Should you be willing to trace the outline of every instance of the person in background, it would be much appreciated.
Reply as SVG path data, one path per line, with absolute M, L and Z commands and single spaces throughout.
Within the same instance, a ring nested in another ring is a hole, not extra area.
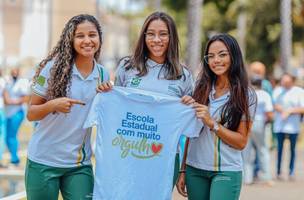
M 29 83 L 27 79 L 20 78 L 20 68 L 12 68 L 10 73 L 11 77 L 5 88 L 3 92 L 3 98 L 5 106 L 6 122 L 6 143 L 11 156 L 11 161 L 10 161 L 13 166 L 18 166 L 20 162 L 20 159 L 18 155 L 18 150 L 19 146 L 18 135 L 19 129 L 24 119 L 25 112 L 24 103 L 28 102 L 29 88 Z
M 266 139 L 265 128 L 266 123 L 271 121 L 273 117 L 273 106 L 271 96 L 265 91 L 261 89 L 262 83 L 263 78 L 259 76 L 252 76 L 251 79 L 251 83 L 254 88 L 257 95 L 257 107 L 256 114 L 254 119 L 250 137 L 248 143 L 246 147 L 242 153 L 244 162 L 244 184 L 253 184 L 255 161 L 255 154 L 259 159 L 259 164 L 261 173 L 260 178 L 262 181 L 269 185 L 273 184 L 271 182 L 270 159 L 270 155 L 269 150 Z
M 253 77 L 258 76 L 262 78 L 262 84 L 261 89 L 263 89 L 265 91 L 272 97 L 273 89 L 272 85 L 270 81 L 266 79 L 266 67 L 262 62 L 256 61 L 254 62 L 252 62 L 249 66 L 250 71 L 249 72 L 250 76 Z M 273 124 L 271 123 L 267 123 L 265 128 L 266 134 L 266 135 L 271 134 L 271 149 L 277 148 L 276 147 L 277 142 L 276 140 L 276 136 L 273 131 Z M 258 173 L 260 169 L 259 163 L 260 163 L 259 159 L 258 154 L 256 154 L 254 172 L 254 177 L 255 179 L 259 178 L 258 175 Z
M 298 136 L 300 132 L 301 116 L 304 112 L 304 91 L 302 88 L 295 86 L 295 77 L 287 73 L 282 76 L 281 81 L 281 87 L 276 88 L 273 93 L 274 108 L 275 112 L 274 119 L 274 132 L 276 133 L 278 141 L 277 156 L 277 169 L 276 174 L 278 180 L 283 180 L 282 171 L 282 159 L 284 143 L 284 139 L 288 138 L 290 142 L 290 150 L 289 175 L 289 180 L 294 181 L 295 179 L 295 169 L 296 151 L 296 147 Z
M 5 143 L 6 137 L 6 120 L 4 106 L 3 93 L 6 83 L 5 79 L 3 78 L 2 69 L 0 69 L 0 168 L 4 168 L 5 167 L 2 161 L 3 161 L 3 154 L 6 147 L 6 141 Z
M 261 88 L 267 92 L 271 97 L 272 95 L 273 89 L 272 85 L 270 81 L 266 79 L 266 67 L 262 62 L 256 61 L 254 62 L 252 62 L 249 67 L 250 71 L 250 76 L 260 76 L 262 79 L 262 84 Z

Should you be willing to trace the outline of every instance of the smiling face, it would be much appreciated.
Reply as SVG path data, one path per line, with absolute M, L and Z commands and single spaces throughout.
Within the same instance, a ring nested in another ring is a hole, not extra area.
M 75 31 L 73 45 L 75 50 L 77 54 L 77 56 L 81 56 L 89 58 L 94 58 L 95 53 L 97 52 L 100 46 L 100 41 L 98 32 L 96 26 L 92 23 L 88 21 L 84 21 L 83 23 L 78 24 L 76 29 Z
M 149 51 L 148 56 L 149 54 L 149 58 L 157 62 L 158 63 L 163 63 L 165 60 L 168 47 L 169 43 L 169 33 L 168 28 L 165 22 L 159 19 L 152 21 L 149 25 L 145 33 L 145 39 L 146 45 Z
M 220 76 L 227 76 L 231 65 L 231 60 L 229 52 L 226 46 L 223 42 L 217 40 L 210 44 L 208 51 L 208 54 L 205 56 L 209 66 L 211 70 L 215 75 Z

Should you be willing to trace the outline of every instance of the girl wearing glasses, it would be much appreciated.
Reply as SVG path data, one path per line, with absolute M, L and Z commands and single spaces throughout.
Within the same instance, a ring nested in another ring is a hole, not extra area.
M 212 37 L 208 43 L 205 52 L 203 68 L 196 86 L 193 97 L 196 102 L 192 105 L 196 111 L 197 117 L 202 120 L 204 126 L 198 138 L 190 139 L 188 154 L 184 170 L 182 170 L 177 185 L 179 192 L 184 196 L 188 196 L 189 200 L 238 200 L 240 193 L 242 182 L 242 162 L 241 151 L 246 146 L 252 121 L 254 117 L 256 105 L 256 96 L 254 92 L 248 85 L 248 77 L 243 63 L 242 54 L 238 44 L 234 38 L 227 34 L 220 34 Z M 187 188 L 187 194 L 185 191 L 185 184 Z
M 193 88 L 193 81 L 191 73 L 180 63 L 179 56 L 179 41 L 176 26 L 172 18 L 164 12 L 155 12 L 146 18 L 146 19 L 142 27 L 139 38 L 136 44 L 134 54 L 121 60 L 116 73 L 115 84 L 117 86 L 131 87 L 150 91 L 162 93 L 178 97 L 182 97 L 186 95 L 191 95 Z M 179 156 L 177 153 L 176 158 L 173 184 L 175 183 L 177 178 L 179 166 Z M 99 91 L 102 92 L 107 91 L 111 89 L 111 83 L 99 85 Z

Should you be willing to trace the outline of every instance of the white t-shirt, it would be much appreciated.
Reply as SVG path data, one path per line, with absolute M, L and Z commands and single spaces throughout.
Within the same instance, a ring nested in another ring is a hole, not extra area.
M 26 96 L 30 94 L 30 87 L 29 80 L 22 78 L 18 78 L 15 82 L 12 80 L 11 80 L 6 84 L 5 89 L 8 93 L 11 99 L 18 99 L 24 96 Z M 6 105 L 5 108 L 6 116 L 9 117 L 13 116 L 15 114 L 19 111 L 23 109 L 23 105 L 21 104 L 19 105 Z
M 6 82 L 4 78 L 2 77 L 0 77 L 0 110 L 4 109 L 4 105 L 3 92 L 5 88 L 6 84 Z
M 304 90 L 299 87 L 295 86 L 287 90 L 282 87 L 276 87 L 273 93 L 273 98 L 274 104 L 277 104 L 282 106 L 284 110 L 286 110 L 290 108 L 299 107 L 304 107 Z M 279 132 L 287 133 L 291 134 L 295 134 L 300 132 L 300 127 L 301 119 L 300 114 L 294 114 L 290 115 L 287 119 L 283 119 L 280 112 L 275 112 L 274 119 L 274 132 L 278 133 Z
M 261 121 L 266 122 L 265 113 L 268 112 L 272 112 L 273 110 L 273 106 L 271 96 L 265 91 L 261 89 L 260 89 L 255 90 L 255 91 L 257 95 L 257 106 L 256 110 L 255 119 L 257 121 Z
M 186 163 L 191 166 L 200 169 L 211 171 L 242 171 L 243 167 L 241 151 L 234 148 L 230 146 L 224 142 L 213 132 L 211 132 L 209 127 L 204 127 L 199 137 L 190 139 L 188 155 Z M 215 120 L 219 121 L 223 107 L 229 99 L 230 94 L 229 92 L 215 99 L 213 97 L 216 91 L 215 91 L 214 86 L 209 96 L 209 110 L 210 114 Z M 255 113 L 256 107 L 256 96 L 253 90 L 250 90 L 249 95 L 249 104 L 250 120 L 253 121 Z M 246 121 L 244 114 L 241 120 Z
M 92 73 L 85 79 L 83 78 L 75 65 L 73 67 L 71 87 L 67 97 L 83 101 L 87 105 L 73 105 L 70 113 L 65 114 L 63 113 L 49 114 L 41 120 L 35 130 L 29 143 L 28 158 L 33 161 L 39 163 L 54 167 L 72 167 L 90 164 L 91 152 L 91 146 L 90 141 L 91 133 L 91 129 L 83 129 L 83 125 L 89 111 L 91 105 L 96 94 L 96 86 L 99 81 L 109 81 L 109 74 L 100 64 L 95 63 Z M 49 62 L 42 70 L 36 84 L 32 88 L 34 94 L 46 98 L 46 94 L 48 86 L 47 80 L 50 78 L 50 70 L 53 65 L 53 62 Z
M 101 200 L 171 200 L 172 188 L 172 182 L 176 149 L 181 132 L 189 137 L 197 137 L 202 126 L 202 123 L 196 119 L 194 109 L 190 106 L 183 105 L 178 98 L 156 93 L 131 88 L 115 87 L 110 92 L 98 94 L 95 98 L 89 114 L 84 126 L 86 128 L 97 124 L 96 161 L 96 172 L 93 199 Z

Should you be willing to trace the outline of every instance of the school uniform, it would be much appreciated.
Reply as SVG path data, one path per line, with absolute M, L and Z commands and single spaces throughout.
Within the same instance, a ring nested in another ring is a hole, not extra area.
M 201 132 L 199 137 L 190 139 L 189 145 L 189 149 L 186 164 L 187 164 L 186 171 L 186 183 L 189 200 L 204 199 L 208 199 L 212 200 L 216 199 L 237 200 L 240 193 L 242 182 L 242 173 L 243 165 L 241 151 L 233 148 L 221 140 L 215 133 L 211 131 L 209 127 L 205 126 Z M 209 95 L 209 111 L 212 118 L 219 122 L 221 118 L 222 109 L 229 99 L 230 95 L 230 91 L 218 98 L 214 98 L 215 91 L 214 85 Z M 249 93 L 249 103 L 250 119 L 253 120 L 254 118 L 256 103 L 255 95 Z M 244 115 L 241 120 L 246 120 Z
M 92 72 L 86 79 L 81 75 L 74 63 L 73 67 L 70 88 L 67 93 L 67 97 L 79 100 L 85 103 L 85 105 L 80 105 L 76 104 L 72 106 L 70 113 L 50 113 L 39 122 L 29 143 L 28 154 L 28 159 L 25 177 L 27 195 L 31 197 L 30 199 L 56 199 L 58 195 L 59 187 L 63 196 L 70 199 L 79 199 L 92 198 L 93 184 L 93 173 L 90 159 L 92 154 L 90 141 L 91 133 L 91 128 L 83 129 L 83 124 L 86 118 L 93 100 L 96 94 L 96 87 L 100 82 L 109 81 L 109 74 L 104 67 L 94 62 L 94 67 Z M 37 83 L 32 87 L 33 93 L 43 98 L 47 99 L 48 80 L 50 76 L 50 72 L 53 62 L 51 61 L 46 64 L 37 79 Z

